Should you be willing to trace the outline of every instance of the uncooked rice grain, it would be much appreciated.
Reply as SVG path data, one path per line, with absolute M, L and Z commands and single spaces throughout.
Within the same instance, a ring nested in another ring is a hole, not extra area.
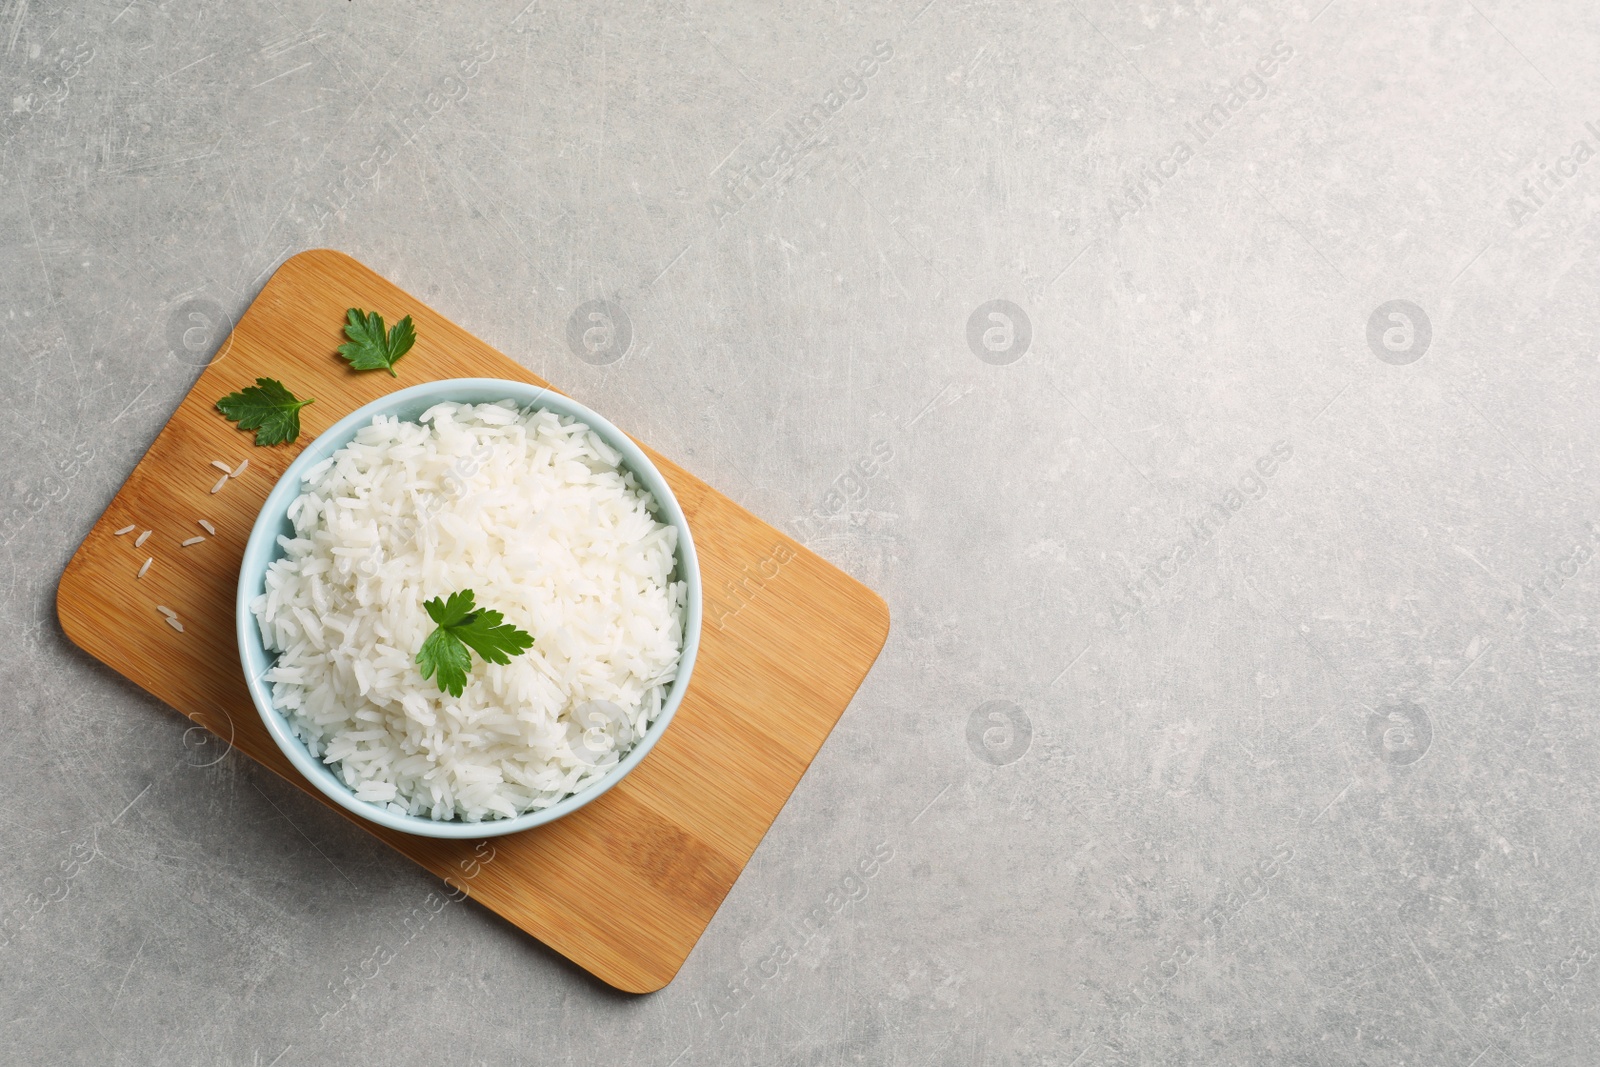
M 174 616 L 168 616 L 165 621 L 173 628 L 180 633 L 184 632 L 184 628 L 180 621 Z
M 231 473 L 231 477 L 236 478 L 240 476 L 245 471 L 249 465 L 250 460 L 246 457 Z
M 211 494 L 216 494 L 225 485 L 229 478 L 229 474 L 224 474 L 215 484 L 210 491 Z
M 153 563 L 153 557 L 149 557 L 141 566 L 136 574 L 136 578 L 142 579 Z
M 677 529 L 654 518 L 655 501 L 613 449 L 584 424 L 548 411 L 522 411 L 509 401 L 493 405 L 438 404 L 412 423 L 380 415 L 345 447 L 309 469 L 287 514 L 294 527 L 250 607 L 276 663 L 266 674 L 273 700 L 299 739 L 361 798 L 401 813 L 441 820 L 482 821 L 547 808 L 608 773 L 658 716 L 682 657 L 686 584 L 676 576 Z M 465 691 L 455 699 L 421 676 L 414 655 L 434 627 L 422 602 L 473 589 L 479 609 L 494 609 L 534 637 L 534 646 L 502 666 L 473 655 Z
M 203 536 L 196 536 L 185 540 L 181 543 L 181 547 L 187 547 L 204 542 L 207 539 Z
M 169 618 L 177 618 L 177 613 L 168 607 L 161 605 L 156 605 L 158 612 Z
M 200 526 L 207 531 L 208 534 L 215 535 L 216 531 L 215 527 L 208 521 L 204 519 L 198 519 L 197 521 Z
M 151 535 L 152 531 L 150 530 L 145 530 L 136 539 L 134 543 L 136 548 L 142 546 Z
M 137 525 L 131 524 L 115 531 L 114 532 L 114 536 L 121 536 L 135 529 Z
M 219 460 L 214 460 L 210 462 L 212 466 L 222 471 L 226 474 L 231 472 L 230 466 Z

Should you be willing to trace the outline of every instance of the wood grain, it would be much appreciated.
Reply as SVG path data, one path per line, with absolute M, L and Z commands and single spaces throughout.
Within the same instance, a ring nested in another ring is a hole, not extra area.
M 888 608 L 876 594 L 643 445 L 673 487 L 696 537 L 705 591 L 705 622 L 697 664 L 685 700 L 655 749 L 621 785 L 572 815 L 535 830 L 493 839 L 493 859 L 484 864 L 475 843 L 424 839 L 377 828 L 331 804 L 297 774 L 270 739 L 245 690 L 234 632 L 235 590 L 245 540 L 266 494 L 303 445 L 349 411 L 393 389 L 433 379 L 486 376 L 548 384 L 353 259 L 327 249 L 295 255 L 274 274 L 69 562 L 58 588 L 58 614 L 66 634 L 83 649 L 604 981 L 628 992 L 653 992 L 673 978 L 862 681 L 888 636 Z M 259 449 L 214 410 L 214 401 L 261 376 L 274 377 L 317 402 L 302 410 L 303 434 L 296 445 Z M 382 372 L 351 372 L 335 351 L 347 307 L 377 310 L 390 322 L 412 314 L 419 338 L 394 379 Z M 217 459 L 233 466 L 248 458 L 250 467 L 213 496 Z M 180 541 L 201 534 L 201 517 L 218 529 L 205 543 L 182 549 Z M 163 624 L 158 603 L 179 613 L 185 633 Z M 155 560 L 142 580 L 134 576 L 147 555 Z M 142 549 L 132 542 L 145 528 L 154 531 Z M 118 538 L 112 532 L 131 523 L 137 531 Z

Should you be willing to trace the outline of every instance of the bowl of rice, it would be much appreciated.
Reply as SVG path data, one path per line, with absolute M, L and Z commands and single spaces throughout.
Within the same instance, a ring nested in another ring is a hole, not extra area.
M 310 443 L 286 470 L 264 503 L 245 548 L 235 611 L 245 682 L 268 730 L 295 768 L 336 804 L 387 828 L 436 838 L 478 838 L 521 831 L 566 815 L 607 791 L 642 761 L 669 724 L 690 680 L 701 627 L 701 580 L 688 522 L 664 477 L 631 439 L 590 409 L 550 389 L 497 379 L 450 379 L 398 390 L 351 413 Z M 523 645 L 485 653 L 468 636 L 454 685 L 418 651 L 451 621 L 521 630 Z M 438 615 L 446 604 L 470 607 L 475 614 Z

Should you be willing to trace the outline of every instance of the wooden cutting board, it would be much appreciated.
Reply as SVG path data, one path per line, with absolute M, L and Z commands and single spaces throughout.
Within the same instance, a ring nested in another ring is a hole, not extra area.
M 429 840 L 379 828 L 334 806 L 297 774 L 266 733 L 244 685 L 233 624 L 236 584 L 245 541 L 265 496 L 301 448 L 346 413 L 394 389 L 434 379 L 484 376 L 547 383 L 353 259 L 327 249 L 293 256 L 270 279 L 72 558 L 58 586 L 58 615 L 66 634 L 84 650 L 609 984 L 628 992 L 654 992 L 673 978 L 874 662 L 888 635 L 888 611 L 879 596 L 644 445 L 684 507 L 698 549 L 705 593 L 705 629 L 691 683 L 676 717 L 650 755 L 618 786 L 576 813 L 540 828 L 483 842 Z M 215 410 L 214 401 L 260 376 L 278 378 L 298 396 L 317 399 L 304 410 L 298 444 L 260 449 Z M 352 372 L 335 351 L 348 307 L 379 311 L 389 323 L 413 315 L 418 339 L 392 379 L 386 372 Z M 234 467 L 248 458 L 249 468 L 213 495 L 218 460 Z M 217 528 L 204 542 L 184 549 L 181 541 L 202 534 L 201 517 Z M 183 633 L 164 623 L 157 604 L 177 612 Z M 139 549 L 134 540 L 146 528 L 154 532 Z M 146 557 L 154 561 L 142 579 L 135 576 Z

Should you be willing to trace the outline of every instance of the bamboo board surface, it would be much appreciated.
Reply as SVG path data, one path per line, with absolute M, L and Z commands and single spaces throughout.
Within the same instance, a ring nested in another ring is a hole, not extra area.
M 530 831 L 493 839 L 493 859 L 474 842 L 427 839 L 389 831 L 342 811 L 303 779 L 272 742 L 246 692 L 235 638 L 234 603 L 243 547 L 262 502 L 299 449 L 346 413 L 394 389 L 446 377 L 495 377 L 548 384 L 356 261 L 337 252 L 315 249 L 290 258 L 271 278 L 71 559 L 58 586 L 58 616 L 68 637 L 90 654 L 609 984 L 630 992 L 652 992 L 671 981 L 864 678 L 888 636 L 888 608 L 876 594 L 641 443 L 676 492 L 695 537 L 705 593 L 705 620 L 697 663 L 684 701 L 654 750 L 621 784 L 572 815 Z M 303 432 L 295 445 L 261 449 L 214 410 L 214 401 L 261 375 L 317 401 L 301 411 Z M 351 371 L 335 353 L 348 307 L 379 311 L 391 323 L 410 313 L 418 329 L 415 347 L 397 366 L 401 376 Z M 234 466 L 248 457 L 250 467 L 213 496 L 217 459 Z M 154 531 L 142 549 L 112 532 L 129 524 Z M 202 533 L 195 520 L 212 521 L 218 532 L 202 544 L 181 549 L 180 541 Z M 185 632 L 164 625 L 157 603 L 179 613 Z M 142 580 L 134 577 L 146 556 L 155 560 Z

